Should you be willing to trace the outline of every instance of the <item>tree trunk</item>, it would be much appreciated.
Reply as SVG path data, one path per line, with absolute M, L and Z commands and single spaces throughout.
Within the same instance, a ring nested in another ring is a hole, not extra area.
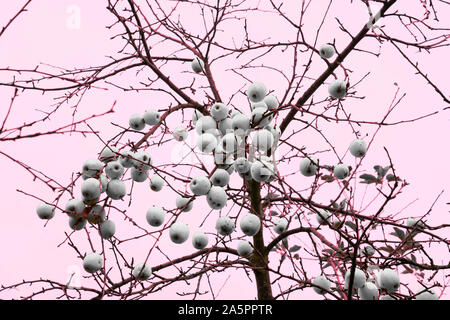
M 262 226 L 260 230 L 253 238 L 253 243 L 255 250 L 250 260 L 255 268 L 254 271 L 257 287 L 258 300 L 272 300 L 273 298 L 269 272 L 267 268 L 268 264 L 268 253 L 265 252 L 265 248 L 263 234 L 263 229 Z M 261 204 L 260 183 L 253 180 L 250 180 L 248 184 L 249 192 L 251 203 L 252 213 L 261 218 L 262 213 Z

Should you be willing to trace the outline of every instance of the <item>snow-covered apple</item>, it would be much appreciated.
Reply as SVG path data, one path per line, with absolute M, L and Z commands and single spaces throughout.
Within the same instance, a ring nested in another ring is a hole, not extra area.
M 264 99 L 267 93 L 267 89 L 265 85 L 263 83 L 259 82 L 253 82 L 249 87 L 247 91 L 247 95 L 250 101 L 253 102 L 258 102 Z
M 108 182 L 106 190 L 107 195 L 112 199 L 117 200 L 119 200 L 123 198 L 126 194 L 126 187 L 124 182 L 120 180 L 114 179 Z
M 215 103 L 214 103 L 211 108 L 211 114 L 215 121 L 219 121 L 224 120 L 227 116 L 229 111 L 228 107 L 224 104 L 219 102 Z
M 229 183 L 230 179 L 230 174 L 225 170 L 220 168 L 215 170 L 210 179 L 213 185 L 216 186 L 224 187 Z
M 198 57 L 196 57 L 192 60 L 191 65 L 192 69 L 195 73 L 199 73 L 203 71 L 204 67 L 204 62 Z
M 148 178 L 148 174 L 147 170 L 140 169 L 140 168 L 133 167 L 130 169 L 130 173 L 131 179 L 135 182 L 140 183 L 144 182 Z
M 115 234 L 116 230 L 115 223 L 111 220 L 104 220 L 100 225 L 99 230 L 102 237 L 102 238 L 106 239 L 110 239 Z
M 174 129 L 172 134 L 174 138 L 174 140 L 181 142 L 186 140 L 188 136 L 188 133 L 186 129 L 182 126 L 179 126 L 175 128 Z
M 238 244 L 237 247 L 237 251 L 239 255 L 243 257 L 247 257 L 251 255 L 253 252 L 253 248 L 249 242 L 245 240 L 241 240 Z
M 210 116 L 204 116 L 200 118 L 199 118 L 196 123 L 195 126 L 196 133 L 200 135 L 211 131 L 209 130 L 216 129 L 216 121 Z
M 279 218 L 275 221 L 274 230 L 276 233 L 280 234 L 286 231 L 287 229 L 288 224 L 288 220 L 287 219 L 282 217 L 283 218 Z
M 331 284 L 329 280 L 324 276 L 318 276 L 313 279 L 312 284 L 314 285 L 313 290 L 317 293 L 322 295 L 328 292 L 331 288 Z
M 252 142 L 256 149 L 261 152 L 265 152 L 272 148 L 272 147 L 274 143 L 274 138 L 273 134 L 269 131 L 264 129 L 256 131 L 255 130 L 252 134 Z
M 247 214 L 241 219 L 240 223 L 240 227 L 243 233 L 251 237 L 257 234 L 259 231 L 261 227 L 261 220 L 254 214 Z
M 153 175 L 150 179 L 149 186 L 150 184 L 150 189 L 156 192 L 158 192 L 162 190 L 164 185 L 164 179 L 162 178 L 158 175 Z
M 245 173 L 249 171 L 251 166 L 251 164 L 247 159 L 243 157 L 240 157 L 235 160 L 234 165 L 235 170 L 239 173 Z
M 365 273 L 361 270 L 359 268 L 355 268 L 353 284 L 353 288 L 359 289 L 360 288 L 365 284 L 367 279 Z M 350 284 L 351 269 L 348 269 L 346 273 L 345 274 L 345 289 L 349 289 L 348 288 Z
M 210 207 L 215 210 L 219 210 L 226 206 L 227 201 L 228 197 L 225 191 L 222 187 L 216 186 L 212 186 L 209 191 L 207 195 L 207 201 Z
M 226 216 L 223 216 L 218 219 L 216 223 L 216 229 L 219 234 L 223 236 L 227 236 L 231 234 L 234 230 L 235 228 L 235 224 L 233 220 Z
M 129 126 L 133 129 L 139 131 L 143 130 L 145 127 L 146 123 L 145 123 L 143 115 L 139 114 L 132 114 L 129 119 Z
M 361 139 L 356 139 L 352 141 L 349 148 L 350 149 L 350 153 L 355 157 L 361 157 L 365 155 L 367 150 L 367 145 L 365 141 Z
M 115 160 L 108 163 L 105 168 L 105 172 L 107 177 L 111 179 L 117 179 L 121 177 L 124 171 L 124 167 L 123 166 L 119 160 Z
M 103 167 L 103 165 L 100 160 L 96 159 L 89 159 L 84 162 L 84 163 L 82 167 L 82 173 L 85 178 L 99 177 Z
M 92 224 L 98 224 L 104 221 L 106 216 L 106 213 L 103 206 L 98 204 L 96 204 L 90 209 L 88 214 L 87 217 L 88 222 Z
M 308 177 L 313 176 L 317 173 L 318 167 L 318 163 L 315 157 L 311 156 L 310 156 L 303 158 L 300 162 L 299 169 L 300 171 L 303 175 Z
M 118 157 L 118 151 L 117 147 L 113 146 L 105 146 L 101 152 L 99 159 L 101 161 L 105 163 L 114 160 Z
M 358 296 L 359 294 L 361 300 L 377 300 L 378 298 L 379 292 L 377 286 L 372 282 L 366 282 L 362 287 L 358 289 Z
M 239 113 L 232 117 L 232 129 L 234 130 L 234 134 L 238 135 L 239 136 L 243 136 L 247 135 L 250 129 L 250 119 L 245 115 L 241 113 Z
M 320 47 L 319 52 L 321 57 L 327 59 L 331 58 L 334 55 L 335 51 L 333 46 L 328 44 L 324 44 Z
M 390 293 L 394 292 L 398 290 L 400 285 L 400 281 L 398 273 L 394 270 L 390 269 L 382 269 L 378 274 L 378 278 L 377 278 L 379 286 L 384 289 L 388 292 Z
M 40 219 L 44 219 L 48 220 L 54 217 L 55 213 L 55 206 L 43 202 L 39 204 L 36 210 L 37 214 Z
M 263 101 L 267 106 L 269 110 L 272 110 L 277 109 L 279 104 L 277 98 L 275 96 L 271 95 L 267 95 L 263 100 Z
M 349 167 L 343 164 L 339 164 L 334 167 L 333 174 L 335 178 L 341 180 L 347 178 L 349 174 Z
M 157 206 L 153 206 L 147 210 L 146 217 L 147 222 L 152 226 L 155 227 L 161 226 L 164 222 L 165 216 L 163 208 Z
M 133 277 L 137 279 L 142 281 L 146 280 L 150 277 L 152 273 L 152 269 L 147 265 L 143 263 L 139 263 L 141 264 L 136 265 L 132 272 Z
M 66 214 L 71 217 L 80 216 L 86 206 L 85 205 L 82 200 L 78 199 L 71 199 L 66 203 L 65 210 Z
M 192 199 L 189 197 L 184 197 L 180 195 L 176 197 L 176 207 L 182 211 L 184 212 L 188 212 L 192 210 L 193 206 L 193 199 Z
M 143 117 L 144 120 L 147 125 L 151 125 L 152 126 L 157 124 L 160 120 L 160 115 L 158 111 L 153 109 L 149 109 L 144 112 Z
M 170 226 L 169 233 L 170 238 L 173 242 L 177 244 L 181 244 L 185 242 L 188 239 L 189 235 L 189 227 L 185 223 L 178 221 L 174 223 Z
M 192 243 L 195 249 L 201 250 L 203 249 L 207 246 L 208 242 L 208 239 L 207 235 L 202 232 L 196 232 L 192 237 Z
M 90 253 L 85 256 L 83 260 L 83 267 L 86 272 L 90 273 L 94 273 L 100 270 L 103 266 L 103 260 L 101 256 L 97 253 L 93 252 L 95 253 Z
M 341 80 L 335 80 L 329 85 L 328 90 L 328 91 L 331 97 L 338 99 L 342 99 L 346 95 L 347 91 L 347 84 L 345 81 Z
M 218 142 L 216 136 L 211 133 L 204 133 L 198 137 L 197 144 L 197 146 L 201 152 L 207 153 L 211 153 L 216 147 Z

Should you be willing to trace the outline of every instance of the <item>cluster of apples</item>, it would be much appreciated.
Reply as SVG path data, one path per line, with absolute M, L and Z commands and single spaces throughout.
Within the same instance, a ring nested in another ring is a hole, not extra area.
M 300 161 L 299 168 L 300 171 L 304 176 L 309 177 L 316 175 L 318 171 L 319 167 L 318 160 L 314 156 L 310 155 L 305 157 Z M 349 151 L 353 156 L 358 158 L 362 157 L 366 154 L 367 150 L 367 145 L 365 141 L 361 139 L 356 139 L 351 142 L 349 147 Z M 337 164 L 333 170 L 333 174 L 335 178 L 341 180 L 347 178 L 349 174 L 349 167 L 343 164 Z
M 267 154 L 275 146 L 280 134 L 280 129 L 270 124 L 279 102 L 275 97 L 267 94 L 267 89 L 263 83 L 255 82 L 250 85 L 247 91 L 247 95 L 250 101 L 252 111 L 249 117 L 239 110 L 231 110 L 226 104 L 219 102 L 214 103 L 209 110 L 209 115 L 205 115 L 197 110 L 193 113 L 192 123 L 198 136 L 196 145 L 199 151 L 212 156 L 216 166 L 210 175 L 201 175 L 193 177 L 189 183 L 189 188 L 192 194 L 179 195 L 176 199 L 176 208 L 182 212 L 188 212 L 192 210 L 195 198 L 205 196 L 208 204 L 212 210 L 221 210 L 227 205 L 228 197 L 224 188 L 229 184 L 231 175 L 236 171 L 242 178 L 255 180 L 260 182 L 271 181 L 276 177 L 276 171 L 273 161 Z M 170 226 L 169 233 L 171 241 L 177 244 L 184 243 L 189 237 L 190 231 L 188 225 L 181 221 L 176 221 Z M 240 226 L 243 233 L 248 236 L 253 236 L 260 230 L 261 222 L 257 215 L 249 214 L 241 219 Z M 217 233 L 222 236 L 229 236 L 235 229 L 235 221 L 229 217 L 224 216 L 217 218 L 216 225 Z M 154 227 L 159 227 L 164 223 L 165 217 L 164 209 L 154 205 L 147 212 L 147 222 Z M 208 236 L 202 232 L 195 232 L 192 237 L 192 245 L 197 249 L 204 249 L 208 243 Z M 237 246 L 238 253 L 243 256 L 248 256 L 253 252 L 253 248 L 249 241 L 241 240 Z M 178 141 L 185 141 L 188 135 L 187 130 L 181 126 L 172 131 L 174 139 Z M 254 158 L 245 155 L 245 146 L 249 138 L 253 139 L 251 144 L 259 154 Z M 197 57 L 192 63 L 192 67 L 195 72 L 202 72 L 204 65 Z
M 319 164 L 317 159 L 313 155 L 309 155 L 301 159 L 299 166 L 299 170 L 301 174 L 307 177 L 315 176 L 319 169 Z M 357 158 L 362 157 L 366 154 L 367 150 L 367 145 L 365 141 L 361 139 L 356 139 L 349 145 L 349 150 L 352 155 Z M 317 222 L 321 225 L 325 225 L 328 223 L 332 224 L 335 226 L 339 226 L 341 222 L 340 220 L 336 218 L 333 220 L 331 214 L 325 210 L 321 209 L 315 214 Z M 334 167 L 333 172 L 334 177 L 339 180 L 344 179 L 348 177 L 350 172 L 349 167 L 343 164 L 339 164 Z
M 126 194 L 126 184 L 121 180 L 126 169 L 130 169 L 130 176 L 133 181 L 140 183 L 145 181 L 149 176 L 152 160 L 151 156 L 146 151 L 120 151 L 114 146 L 106 146 L 101 152 L 98 158 L 86 160 L 82 167 L 81 197 L 72 199 L 67 202 L 63 211 L 68 215 L 70 228 L 76 231 L 84 228 L 89 223 L 98 225 L 99 232 L 102 238 L 109 239 L 114 236 L 116 230 L 115 223 L 106 217 L 105 207 L 99 203 L 107 198 L 101 198 L 102 194 L 106 194 L 110 199 L 121 200 Z M 85 256 L 83 264 L 86 271 L 93 273 L 99 270 L 102 266 L 102 260 L 100 255 L 96 253 L 91 253 Z M 38 205 L 36 210 L 39 218 L 48 220 L 54 218 L 56 206 L 43 202 Z M 160 121 L 159 113 L 154 110 L 148 110 L 143 114 L 144 124 L 154 125 Z M 159 176 L 155 174 L 149 180 L 150 189 L 156 192 L 162 190 L 165 181 Z M 142 125 L 136 114 L 130 118 L 130 127 L 137 130 L 142 130 Z M 139 275 L 141 279 L 146 273 L 147 268 L 143 268 Z
M 373 281 L 367 280 L 366 276 L 364 272 L 358 268 L 355 268 L 354 278 L 353 283 L 353 289 L 358 290 L 358 294 L 361 300 L 378 300 L 379 298 L 379 289 L 384 289 L 387 293 L 391 293 L 395 292 L 399 289 L 400 285 L 400 280 L 398 274 L 395 270 L 389 269 L 381 270 L 378 274 L 377 278 Z M 345 275 L 345 289 L 349 289 L 348 288 L 350 282 L 351 270 L 348 270 Z M 385 300 L 389 300 L 393 298 L 387 294 L 381 297 L 380 299 Z
M 245 235 L 251 237 L 255 235 L 260 231 L 261 225 L 260 219 L 255 214 L 248 214 L 240 219 L 240 229 Z M 185 242 L 189 238 L 190 230 L 188 225 L 180 221 L 176 221 L 171 226 L 169 230 L 169 235 L 172 242 L 176 244 L 180 244 Z M 218 234 L 225 237 L 230 235 L 236 230 L 235 221 L 227 216 L 222 216 L 217 219 L 216 224 L 216 230 Z M 164 212 L 162 208 L 156 207 L 151 207 L 147 213 L 147 221 L 153 226 L 160 226 L 164 220 Z M 192 239 L 192 244 L 194 248 L 200 250 L 205 248 L 208 244 L 208 236 L 204 233 L 199 231 L 193 234 Z M 237 246 L 237 250 L 238 254 L 244 257 L 247 257 L 253 253 L 253 248 L 250 242 L 242 239 Z M 156 224 L 155 223 L 156 212 L 158 212 L 158 220 Z
M 308 177 L 316 175 L 318 168 L 318 162 L 316 158 L 310 155 L 302 159 L 299 166 L 300 171 L 303 175 Z M 328 91 L 331 97 L 338 99 L 344 98 L 347 92 L 347 83 L 342 80 L 335 80 L 328 86 Z M 365 141 L 361 139 L 356 139 L 351 142 L 349 149 L 351 154 L 356 157 L 363 157 L 366 153 L 367 149 L 367 145 Z M 348 177 L 349 173 L 349 168 L 346 164 L 338 163 L 333 170 L 333 175 L 337 180 L 342 180 Z M 325 59 L 330 59 L 335 53 L 334 47 L 329 44 L 325 44 L 320 47 L 319 52 L 320 56 Z
M 214 210 L 219 210 L 226 206 L 228 197 L 224 189 L 230 181 L 230 175 L 236 170 L 243 178 L 261 181 L 273 180 L 276 174 L 272 160 L 264 154 L 273 147 L 280 134 L 279 129 L 269 123 L 273 120 L 273 111 L 279 106 L 276 97 L 268 96 L 266 87 L 260 83 L 253 83 L 248 90 L 248 95 L 252 105 L 252 113 L 249 118 L 239 111 L 231 112 L 225 104 L 218 102 L 211 107 L 210 116 L 195 112 L 193 118 L 194 129 L 199 135 L 197 146 L 200 151 L 213 154 L 217 166 L 211 176 L 198 176 L 193 178 L 189 185 L 193 195 L 177 196 L 176 207 L 183 212 L 192 210 L 194 197 L 205 196 L 210 207 Z M 146 151 L 120 151 L 114 146 L 105 146 L 98 159 L 89 159 L 83 164 L 82 173 L 81 197 L 67 202 L 64 212 L 69 216 L 69 225 L 74 230 L 82 230 L 88 222 L 99 225 L 99 230 L 102 237 L 109 240 L 115 233 L 115 223 L 106 218 L 105 207 L 99 204 L 101 196 L 104 192 L 111 199 L 120 201 L 126 194 L 126 184 L 121 180 L 126 169 L 130 168 L 131 179 L 139 183 L 144 182 L 152 165 L 152 158 Z M 156 125 L 160 120 L 160 114 L 155 110 L 148 110 L 143 114 L 133 114 L 128 121 L 131 129 L 139 131 L 144 129 L 146 125 Z M 189 235 L 189 227 L 181 221 L 177 221 L 170 226 L 169 234 L 173 243 L 184 243 Z M 261 222 L 257 215 L 249 214 L 241 219 L 240 228 L 248 236 L 253 236 L 260 230 Z M 252 161 L 242 156 L 235 158 L 241 148 L 252 131 L 254 144 L 261 157 Z M 164 208 L 154 206 L 147 210 L 147 222 L 154 227 L 162 226 L 165 219 Z M 91 253 L 85 256 L 83 264 L 87 272 L 94 273 L 102 267 L 102 259 L 98 253 Z M 228 217 L 220 217 L 215 226 L 219 235 L 228 236 L 235 230 L 235 221 Z M 38 216 L 43 219 L 52 219 L 55 213 L 55 206 L 42 202 L 37 209 Z M 205 248 L 209 239 L 203 232 L 196 232 L 192 238 L 192 244 L 197 249 Z M 241 256 L 249 256 L 254 250 L 249 241 L 241 240 L 236 249 Z M 151 268 L 141 263 L 132 273 L 141 280 L 150 276 Z M 154 191 L 161 191 L 165 181 L 156 174 L 150 179 L 150 188 Z M 188 135 L 184 127 L 177 127 L 173 132 L 174 140 L 184 141 Z
M 366 274 L 360 268 L 355 268 L 353 279 L 353 290 L 358 293 L 359 298 L 362 300 L 396 300 L 391 294 L 398 291 L 400 286 L 400 279 L 398 274 L 395 270 L 389 269 L 384 269 L 379 271 L 375 279 L 367 279 Z M 331 292 L 331 283 L 325 276 L 321 275 L 313 279 L 312 283 L 314 291 L 319 294 L 326 294 L 327 292 Z M 437 294 L 432 289 L 418 291 L 420 293 L 414 296 L 416 300 L 437 300 L 438 298 Z M 345 282 L 344 286 L 345 290 L 349 289 L 351 273 L 350 268 L 345 274 Z M 384 294 L 380 296 L 380 289 Z
M 72 229 L 77 230 L 83 229 L 87 222 L 100 225 L 99 229 L 103 238 L 108 239 L 114 235 L 115 231 L 115 226 L 113 222 L 109 220 L 105 220 L 105 212 L 104 207 L 97 203 L 102 201 L 101 196 L 104 192 L 110 199 L 117 200 L 121 200 L 126 194 L 126 185 L 121 179 L 124 174 L 126 169 L 130 169 L 130 176 L 133 181 L 140 183 L 145 181 L 149 176 L 149 171 L 152 165 L 152 157 L 146 151 L 120 151 L 116 146 L 105 146 L 101 152 L 98 158 L 90 159 L 84 162 L 82 169 L 81 197 L 69 200 L 66 204 L 64 212 L 69 216 L 69 224 Z M 132 115 L 129 121 L 130 127 L 136 130 L 142 130 L 146 124 L 151 125 L 157 124 L 160 120 L 160 114 L 155 110 L 148 110 L 142 115 Z M 54 217 L 56 206 L 43 202 L 37 208 L 37 214 L 42 219 L 50 219 Z M 163 188 L 164 180 L 158 175 L 153 175 L 150 179 L 150 188 L 154 191 L 159 191 Z
M 198 135 L 197 147 L 201 152 L 211 154 L 217 167 L 210 176 L 197 176 L 191 179 L 189 185 L 192 195 L 179 195 L 175 202 L 177 209 L 184 213 L 192 210 L 195 197 L 206 196 L 208 205 L 214 210 L 220 210 L 226 206 L 228 198 L 225 188 L 229 183 L 231 174 L 235 171 L 244 179 L 265 182 L 273 181 L 277 176 L 277 169 L 269 154 L 275 149 L 282 131 L 271 123 L 278 108 L 278 101 L 275 96 L 269 95 L 266 86 L 259 82 L 254 82 L 248 87 L 247 94 L 251 107 L 250 117 L 238 109 L 231 110 L 226 104 L 219 102 L 214 103 L 209 110 L 209 115 L 205 115 L 197 110 L 193 113 L 192 122 Z M 114 146 L 105 146 L 98 159 L 89 159 L 83 164 L 82 173 L 81 198 L 68 200 L 64 211 L 69 217 L 69 226 L 74 230 L 81 230 L 89 223 L 98 224 L 100 235 L 105 239 L 110 239 L 115 233 L 115 223 L 106 218 L 104 206 L 99 205 L 101 194 L 105 193 L 111 199 L 120 201 L 126 194 L 126 184 L 121 180 L 126 169 L 130 169 L 130 176 L 133 181 L 141 183 L 147 180 L 152 163 L 152 157 L 146 151 L 120 151 Z M 143 130 L 147 125 L 153 126 L 160 122 L 161 116 L 157 110 L 147 110 L 142 114 L 132 114 L 129 119 L 130 128 L 137 131 Z M 171 241 L 177 244 L 183 243 L 188 239 L 190 231 L 188 225 L 179 220 L 170 225 L 169 234 Z M 260 231 L 261 225 L 260 218 L 253 214 L 246 214 L 240 221 L 241 231 L 247 236 L 252 237 Z M 164 208 L 157 206 L 147 209 L 146 219 L 151 227 L 160 227 L 165 221 Z M 90 273 L 95 273 L 103 267 L 102 257 L 95 252 L 86 255 L 83 261 L 84 269 Z M 217 233 L 222 236 L 229 236 L 235 231 L 235 221 L 227 216 L 217 218 L 216 225 Z M 314 176 L 319 169 L 318 161 L 312 156 L 307 156 L 300 161 L 300 172 L 306 176 Z M 335 80 L 329 85 L 328 92 L 334 98 L 341 99 L 346 95 L 347 84 L 340 80 Z M 43 202 L 37 208 L 37 214 L 42 219 L 51 219 L 55 214 L 56 206 Z M 132 273 L 136 279 L 145 280 L 151 276 L 152 270 L 147 264 L 141 263 L 135 267 Z M 364 157 L 367 147 L 365 141 L 357 139 L 350 144 L 350 153 L 356 157 Z M 208 245 L 208 236 L 202 232 L 195 232 L 192 237 L 192 247 L 201 250 Z M 247 257 L 253 253 L 253 247 L 249 241 L 241 240 L 236 247 L 239 255 Z M 161 191 L 165 181 L 157 174 L 148 179 L 151 190 Z M 345 179 L 349 173 L 348 167 L 339 163 L 334 169 L 334 176 L 338 179 Z M 177 141 L 185 141 L 188 135 L 186 128 L 179 126 L 173 130 L 173 138 Z M 287 230 L 288 220 L 283 217 L 274 222 L 274 231 L 279 234 Z M 323 45 L 318 52 L 323 58 L 328 59 L 334 55 L 334 48 L 330 45 Z M 372 296 L 371 282 L 364 282 L 363 286 L 357 288 L 361 290 L 360 297 Z M 204 70 L 204 62 L 196 57 L 192 62 L 192 70 L 198 74 Z M 322 276 L 313 280 L 315 285 L 329 290 L 330 282 Z M 322 209 L 317 216 L 318 223 L 324 224 L 332 215 Z M 246 144 L 251 146 L 258 153 L 246 155 Z M 372 248 L 366 252 L 374 252 Z
M 97 272 L 103 268 L 103 259 L 101 255 L 97 253 L 93 252 L 86 255 L 83 260 L 83 267 L 85 271 L 92 274 Z M 132 273 L 133 277 L 139 280 L 146 280 L 152 275 L 152 270 L 149 265 L 144 263 L 140 263 L 134 267 Z
M 336 79 L 330 83 L 328 87 L 328 91 L 331 97 L 338 99 L 342 99 L 347 93 L 347 89 L 348 85 L 344 80 Z M 333 57 L 335 53 L 335 50 L 333 46 L 329 44 L 325 44 L 320 47 L 319 52 L 320 56 L 325 59 L 329 59 Z

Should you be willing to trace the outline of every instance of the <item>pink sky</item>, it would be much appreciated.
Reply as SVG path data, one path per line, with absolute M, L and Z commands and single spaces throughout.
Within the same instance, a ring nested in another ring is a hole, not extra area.
M 442 111 L 438 115 L 417 122 L 381 128 L 365 160 L 364 169 L 371 173 L 375 164 L 389 165 L 383 147 L 388 148 L 399 176 L 411 183 L 386 210 L 393 212 L 402 211 L 400 217 L 419 216 L 427 211 L 441 190 L 445 190 L 428 220 L 429 225 L 448 223 L 449 168 L 450 152 L 447 143 L 450 114 L 442 110 L 446 105 L 431 87 L 426 84 L 389 44 L 383 44 L 379 57 L 361 53 L 352 53 L 345 62 L 354 83 L 370 71 L 369 77 L 358 87 L 358 95 L 366 99 L 347 99 L 344 106 L 354 119 L 379 121 L 390 104 L 398 87 L 406 96 L 389 118 L 389 122 L 415 118 L 435 111 Z M 104 1 L 58 1 L 42 0 L 31 3 L 28 12 L 19 17 L 0 39 L 0 67 L 32 68 L 41 63 L 67 68 L 95 66 L 109 61 L 105 56 L 116 54 L 122 42 L 109 40 L 115 33 L 104 27 L 114 21 Z M 6 206 L 3 211 L 3 221 L 0 225 L 0 238 L 2 257 L 0 261 L 0 284 L 7 285 L 23 280 L 43 277 L 62 282 L 67 281 L 70 270 L 81 267 L 81 261 L 68 245 L 57 246 L 65 239 L 64 232 L 69 232 L 67 219 L 61 212 L 44 227 L 44 222 L 37 218 L 35 211 L 38 201 L 18 192 L 17 189 L 51 201 L 56 196 L 43 184 L 36 181 L 22 168 L 5 157 L 0 156 L 0 167 L 4 169 L 2 193 L 0 198 Z M 69 183 L 72 173 L 78 172 L 86 159 L 95 158 L 102 145 L 95 135 L 82 136 L 75 134 L 45 137 L 1 143 L 0 150 L 36 168 L 65 185 Z M 107 111 L 116 100 L 116 112 L 89 122 L 107 140 L 119 131 L 112 123 L 127 126 L 129 114 L 142 112 L 148 108 L 167 107 L 169 102 L 166 96 L 145 91 L 125 93 L 102 82 L 100 85 L 108 90 L 92 89 L 84 98 L 74 119 L 78 119 Z M 367 18 L 367 12 L 363 4 L 335 0 L 318 40 L 319 44 L 336 40 L 336 47 L 342 51 L 350 39 L 339 30 L 334 16 L 338 17 L 355 35 Z M 12 127 L 41 116 L 40 110 L 49 110 L 56 94 L 43 95 L 38 92 L 26 92 L 19 95 L 7 124 Z M 409 57 L 414 61 L 420 58 L 420 65 L 443 92 L 450 92 L 450 87 L 447 76 L 449 50 L 445 47 L 432 50 L 432 54 L 418 54 L 415 49 L 408 49 Z M 168 190 L 149 194 L 148 183 L 136 186 L 132 204 L 128 209 L 128 214 L 141 225 L 146 226 L 145 213 L 150 205 L 175 207 L 174 191 Z M 255 298 L 255 289 L 241 270 L 214 275 L 216 293 L 222 287 L 218 298 L 251 299 Z M 249 31 L 255 41 L 270 37 L 278 42 L 295 36 L 285 23 L 269 24 L 264 14 L 258 14 L 250 20 Z M 213 66 L 214 77 L 224 99 L 228 101 L 232 93 L 247 84 L 239 77 L 226 69 L 236 62 L 232 59 L 224 59 Z M 323 122 L 323 128 L 342 157 L 345 153 L 349 143 L 354 137 L 349 127 Z M 245 73 L 253 80 L 261 80 L 277 95 L 282 95 L 285 82 L 278 74 L 261 69 Z M 322 0 L 315 2 L 304 22 L 311 43 L 328 1 Z M 43 131 L 69 123 L 72 111 L 68 104 L 50 120 L 32 130 Z M 193 233 L 208 211 L 205 199 L 200 199 L 184 219 L 191 225 Z M 309 130 L 305 136 L 295 138 L 295 144 L 304 146 L 311 152 L 328 148 L 318 136 Z M 173 258 L 193 250 L 190 241 L 175 247 L 165 234 L 159 246 Z M 190 65 L 178 63 L 168 69 L 177 83 L 189 83 L 194 75 L 190 72 Z M 171 142 L 159 150 L 151 149 L 155 164 L 170 162 L 177 142 Z M 138 262 L 144 259 L 148 250 L 146 241 L 139 241 L 124 250 Z M 218 37 L 228 44 L 242 36 L 242 30 L 228 22 L 223 25 L 224 33 Z M 291 62 L 279 53 L 269 54 L 263 62 L 274 67 L 283 67 L 290 72 Z M 4 25 L 21 5 L 9 2 L 0 4 L 0 27 Z M 174 292 L 187 291 L 188 287 L 181 283 L 150 297 L 154 299 L 181 298 Z M 115 78 L 115 83 L 136 85 L 139 79 L 154 75 L 148 73 L 137 77 L 132 70 Z M 115 218 L 118 238 L 139 234 L 119 217 Z M 80 29 L 71 29 L 67 24 L 70 15 L 67 10 L 73 5 L 80 9 Z M 14 89 L 0 86 L 1 118 L 2 120 Z M 408 37 L 394 20 L 382 20 L 390 34 Z M 72 236 L 83 252 L 91 252 L 83 230 Z M 188 26 L 196 28 L 199 17 L 187 11 L 182 17 Z M 435 252 L 436 264 L 448 263 L 450 254 L 444 249 Z M 325 63 L 315 59 L 309 76 L 317 76 L 325 69 Z M 378 43 L 373 39 L 365 39 L 360 47 L 378 52 Z M 442 24 L 450 18 L 450 5 L 439 5 Z M 305 188 L 311 180 L 300 179 L 298 174 L 289 178 L 300 189 Z M 321 299 L 308 288 L 294 298 Z M 27 293 L 28 289 L 0 294 L 0 298 L 13 298 Z M 359 131 L 370 136 L 376 131 L 376 126 L 362 126 Z M 290 173 L 298 171 L 298 161 L 280 168 Z M 407 1 L 414 2 L 407 11 L 422 13 L 420 1 Z M 150 258 L 152 264 L 167 261 L 156 251 Z M 247 108 L 246 99 L 241 95 L 234 99 L 233 103 Z M 320 159 L 333 165 L 336 160 L 332 153 L 328 153 Z M 317 100 L 324 99 L 327 93 L 325 85 L 316 92 Z M 180 124 L 181 117 L 172 116 L 167 123 L 173 127 Z M 214 221 L 210 220 L 204 228 L 214 232 Z M 94 247 L 101 249 L 99 237 L 95 235 Z M 290 239 L 291 244 L 302 241 L 301 236 Z M 347 154 L 344 159 L 352 166 L 354 160 Z M 199 91 L 195 96 L 201 101 L 205 100 Z M 120 204 L 122 209 L 127 208 L 127 201 Z M 309 56 L 301 54 L 300 63 Z M 188 142 L 195 143 L 192 132 Z M 359 201 L 365 191 L 361 186 Z M 5 76 L 0 72 L 0 80 L 4 82 Z M 419 288 L 412 280 L 411 288 Z M 323 202 L 329 201 L 324 192 Z M 231 182 L 238 187 L 238 179 Z M 317 276 L 312 268 L 310 276 Z M 81 279 L 82 283 L 91 283 L 86 279 Z M 448 294 L 441 297 L 448 300 Z

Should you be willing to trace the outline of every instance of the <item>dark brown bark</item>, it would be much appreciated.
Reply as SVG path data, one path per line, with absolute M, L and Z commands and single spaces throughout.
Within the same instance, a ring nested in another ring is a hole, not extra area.
M 261 228 L 259 232 L 253 237 L 254 253 L 250 259 L 252 263 L 256 281 L 258 300 L 271 300 L 273 299 L 270 276 L 268 269 L 268 254 L 265 249 L 263 234 L 263 228 Z M 248 184 L 249 192 L 251 203 L 252 213 L 257 215 L 258 217 L 262 218 L 260 184 L 252 179 Z

